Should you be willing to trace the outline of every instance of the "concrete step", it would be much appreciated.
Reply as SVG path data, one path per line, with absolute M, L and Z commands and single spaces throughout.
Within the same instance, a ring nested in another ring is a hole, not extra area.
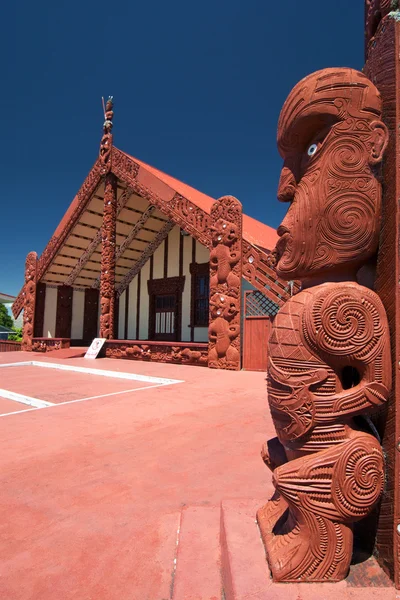
M 221 513 L 221 556 L 223 585 L 226 600 L 297 600 L 300 587 L 296 584 L 272 584 L 263 546 L 257 524 L 255 519 L 257 510 L 262 506 L 263 501 L 249 500 L 228 500 L 222 502 Z
M 351 567 L 349 576 L 345 581 L 334 583 L 292 584 L 272 582 L 265 556 L 265 552 L 256 521 L 256 512 L 266 501 L 246 500 L 228 500 L 222 502 L 221 513 L 221 556 L 223 588 L 226 600 L 395 600 L 400 600 L 400 596 L 373 557 L 362 563 Z
M 173 600 L 221 600 L 222 590 L 220 570 L 220 506 L 190 506 L 183 509 L 179 534 L 176 561 L 176 569 L 173 581 Z
M 164 515 L 160 518 L 154 539 L 155 547 L 153 556 L 154 558 L 153 563 L 154 575 L 149 573 L 148 577 L 152 582 L 152 586 L 151 590 L 146 589 L 146 593 L 138 594 L 141 598 L 151 598 L 155 600 L 169 600 L 171 597 L 177 546 L 177 541 L 179 532 L 181 517 L 181 512 L 176 512 Z

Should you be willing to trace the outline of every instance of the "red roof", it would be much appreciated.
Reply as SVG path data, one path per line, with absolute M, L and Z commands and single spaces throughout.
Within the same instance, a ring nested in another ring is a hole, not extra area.
M 184 183 L 136 158 L 124 152 L 123 153 L 170 187 L 210 215 L 212 204 L 217 200 L 209 196 Z M 245 214 L 243 216 L 243 237 L 252 244 L 262 248 L 271 250 L 275 247 L 278 237 L 276 230 L 265 224 Z
M 5 300 L 9 300 L 9 302 L 13 302 L 16 298 L 17 297 L 4 293 L 0 292 L 0 298 Z

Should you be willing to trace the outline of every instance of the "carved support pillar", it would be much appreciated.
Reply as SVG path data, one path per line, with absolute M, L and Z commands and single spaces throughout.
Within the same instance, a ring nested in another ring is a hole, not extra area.
M 37 256 L 36 252 L 30 252 L 27 256 L 25 266 L 25 291 L 24 302 L 23 327 L 22 350 L 28 351 L 32 351 L 32 341 L 34 329 L 36 295 L 37 281 Z
M 216 201 L 211 210 L 211 225 L 212 248 L 210 255 L 210 299 L 209 344 L 209 368 L 239 370 L 241 366 L 241 327 L 240 318 L 242 274 L 242 205 L 235 197 L 227 196 Z
M 375 83 L 382 97 L 382 118 L 389 132 L 389 142 L 382 168 L 383 190 L 382 214 L 380 240 L 375 288 L 385 307 L 389 322 L 392 356 L 393 384 L 388 403 L 388 410 L 386 422 L 377 422 L 377 426 L 382 436 L 382 444 L 386 461 L 386 475 L 385 492 L 382 499 L 377 531 L 376 545 L 378 560 L 395 581 L 396 587 L 400 590 L 400 537 L 399 533 L 400 521 L 400 380 L 399 371 L 400 349 L 400 259 L 399 255 L 400 233 L 400 97 L 400 3 L 371 1 L 367 3 L 366 44 L 366 64 L 364 70 L 367 76 Z
M 102 232 L 102 250 L 101 267 L 100 290 L 101 313 L 100 316 L 100 338 L 114 339 L 114 316 L 115 294 L 115 263 L 116 241 L 116 220 L 117 198 L 117 178 L 110 171 L 105 178 L 104 204 Z

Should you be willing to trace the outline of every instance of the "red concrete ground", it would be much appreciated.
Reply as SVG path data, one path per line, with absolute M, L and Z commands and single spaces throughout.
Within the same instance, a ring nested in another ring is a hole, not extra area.
M 151 386 L 151 383 L 131 380 L 121 380 L 104 377 L 100 379 L 94 375 L 76 372 L 60 371 L 49 369 L 39 368 L 35 366 L 24 366 L 20 367 L 5 367 L 0 370 L 0 387 L 18 393 L 54 403 L 60 403 L 107 394 Z
M 230 570 L 227 600 L 259 600 L 285 597 L 289 600 L 328 599 L 340 594 L 342 598 L 361 598 L 356 589 L 341 586 L 334 592 L 323 586 L 269 586 L 267 571 L 252 515 L 237 520 L 235 516 L 241 505 L 237 499 L 248 498 L 254 507 L 272 493 L 271 477 L 259 456 L 262 443 L 274 433 L 267 414 L 264 374 L 248 372 L 222 372 L 193 367 L 102 359 L 90 362 L 80 358 L 61 359 L 25 353 L 2 353 L 0 364 L 25 360 L 39 360 L 184 380 L 184 383 L 152 388 L 5 416 L 0 419 L 0 600 L 169 600 L 221 600 L 220 568 L 227 564 Z M 13 391 L 24 388 L 23 369 L 45 378 L 29 395 L 52 401 L 52 392 L 61 381 L 60 372 L 23 366 L 0 369 L 0 388 Z M 117 392 L 122 381 L 90 376 L 90 395 L 103 394 L 106 384 L 113 383 Z M 265 594 L 251 591 L 251 581 L 246 579 L 246 572 L 265 575 Z M 396 598 L 393 588 L 374 587 L 374 600 Z M 225 525 L 224 556 L 219 545 L 221 518 Z M 4 403 L 15 405 L 15 410 L 30 408 L 18 403 L 0 399 L 0 415 Z M 67 384 L 63 374 L 63 386 L 70 386 L 77 374 L 71 373 Z M 241 548 L 248 548 L 247 561 L 243 566 Z M 123 381 L 130 389 L 143 382 Z M 87 381 L 76 384 L 79 397 Z M 257 570 L 249 568 L 258 561 Z M 173 578 L 174 558 L 177 562 Z M 250 514 L 246 504 L 245 516 Z

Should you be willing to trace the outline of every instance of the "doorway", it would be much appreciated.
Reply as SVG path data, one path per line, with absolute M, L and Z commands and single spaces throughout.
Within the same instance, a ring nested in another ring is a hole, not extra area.
M 149 340 L 159 341 L 176 342 L 181 341 L 182 298 L 182 295 L 185 281 L 185 277 L 171 277 L 173 278 L 157 279 L 148 281 L 149 301 Z

